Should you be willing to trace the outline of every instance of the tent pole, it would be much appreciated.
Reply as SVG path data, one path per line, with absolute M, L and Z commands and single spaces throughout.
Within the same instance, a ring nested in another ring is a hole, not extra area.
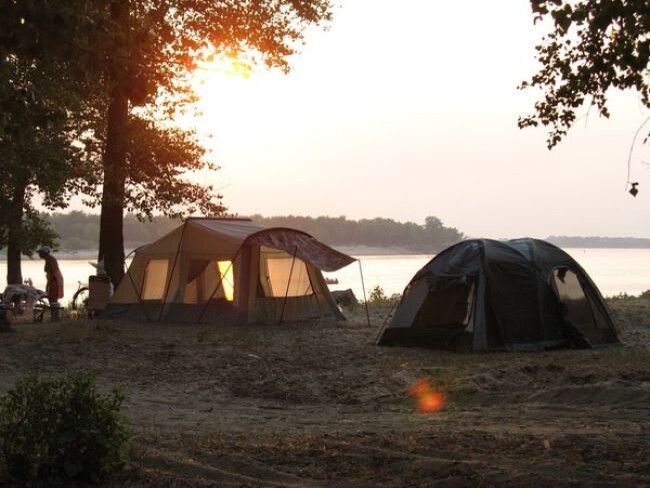
M 201 324 L 201 320 L 207 308 L 217 292 L 221 286 L 225 275 L 229 272 L 240 252 L 244 246 L 243 243 L 237 251 L 233 257 L 230 264 L 223 275 L 222 275 L 220 271 L 220 279 L 215 289 L 210 296 L 208 300 L 203 307 L 199 316 L 197 320 L 197 323 Z
M 402 300 L 398 301 L 395 301 L 392 305 L 388 313 L 382 322 L 375 339 L 375 344 L 377 341 L 383 333 L 388 322 L 392 317 L 392 314 L 398 305 L 401 301 Z
M 175 256 L 174 262 L 169 277 L 163 298 L 158 318 L 158 322 L 160 322 L 162 318 L 163 311 L 166 303 L 173 276 L 175 270 L 179 255 L 182 245 L 184 236 L 185 228 L 187 224 L 187 221 L 185 221 L 182 228 L 180 237 L 179 242 Z
M 283 317 L 289 289 L 291 279 L 296 257 L 298 247 L 296 245 L 294 250 L 292 262 L 288 279 L 287 285 L 283 302 L 281 310 L 280 318 L 279 319 L 278 326 L 280 326 L 282 322 Z
M 138 298 L 138 301 L 142 307 L 148 322 L 151 322 L 151 320 L 144 303 L 141 297 L 141 294 L 136 285 L 131 275 L 130 271 L 130 267 L 126 267 L 126 260 L 131 253 L 124 258 L 123 264 L 126 268 L 126 273 L 129 279 Z
M 368 326 L 370 327 L 371 325 L 368 308 L 368 302 L 367 300 L 365 286 L 363 273 L 362 269 L 361 260 L 358 260 L 359 267 L 362 286 L 363 293 L 364 297 L 364 303 L 367 320 Z

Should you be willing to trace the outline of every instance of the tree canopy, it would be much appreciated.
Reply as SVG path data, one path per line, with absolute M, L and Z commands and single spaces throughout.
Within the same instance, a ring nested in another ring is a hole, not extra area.
M 86 97 L 83 79 L 72 69 L 74 61 L 65 54 L 58 40 L 57 20 L 65 15 L 65 9 L 54 2 L 25 1 L 21 2 L 1 2 L 0 7 L 0 135 L 0 247 L 7 247 L 7 281 L 12 284 L 22 281 L 20 262 L 21 253 L 31 255 L 40 244 L 53 244 L 55 234 L 44 219 L 40 217 L 32 204 L 37 193 L 46 207 L 61 208 L 67 205 L 67 196 L 78 191 L 81 179 L 87 176 L 85 172 L 88 152 L 84 150 L 87 127 L 81 114 L 85 111 Z
M 101 72 L 99 89 L 106 102 L 103 158 L 101 162 L 101 212 L 99 246 L 99 259 L 104 260 L 107 272 L 114 283 L 118 283 L 123 275 L 123 214 L 125 208 L 149 217 L 154 210 L 162 210 L 166 215 L 179 216 L 199 211 L 204 214 L 218 214 L 224 210 L 219 197 L 210 185 L 194 183 L 185 178 L 186 172 L 214 168 L 204 157 L 204 152 L 192 131 L 182 131 L 173 125 L 174 117 L 194 100 L 190 80 L 191 71 L 215 52 L 262 62 L 269 66 L 288 70 L 287 57 L 295 52 L 301 41 L 305 27 L 330 19 L 330 0 L 162 0 L 155 2 L 128 0 L 106 0 L 99 23 L 103 27 L 93 49 L 101 62 L 92 64 Z
M 521 85 L 521 89 L 538 88 L 543 91 L 543 98 L 536 103 L 534 113 L 519 119 L 519 128 L 542 125 L 550 129 L 547 144 L 549 149 L 555 146 L 567 133 L 578 117 L 577 111 L 585 106 L 596 107 L 600 115 L 609 117 L 607 102 L 608 90 L 612 88 L 623 90 L 632 89 L 638 91 L 642 105 L 650 108 L 650 5 L 647 0 L 530 0 L 535 21 L 549 22 L 552 29 L 536 48 L 541 68 L 532 78 Z
M 8 63 L 23 59 L 39 61 L 38 68 L 55 67 L 60 70 L 61 77 L 49 70 L 50 84 L 33 81 L 28 85 L 37 99 L 44 99 L 48 87 L 62 80 L 78 83 L 59 91 L 74 96 L 82 93 L 83 106 L 73 108 L 67 103 L 52 103 L 70 120 L 83 121 L 83 130 L 75 132 L 78 144 L 69 147 L 88 164 L 83 178 L 75 180 L 69 172 L 56 172 L 57 179 L 76 182 L 75 190 L 85 192 L 89 205 L 101 205 L 99 256 L 115 284 L 123 276 L 123 218 L 125 209 L 147 219 L 158 210 L 169 216 L 179 217 L 194 213 L 217 214 L 224 210 L 220 195 L 204 180 L 198 183 L 187 178 L 189 171 L 217 169 L 207 158 L 193 131 L 180 129 L 174 122 L 178 114 L 191 108 L 194 97 L 191 87 L 191 72 L 215 53 L 240 57 L 251 63 L 261 63 L 288 71 L 288 58 L 300 47 L 306 27 L 327 21 L 331 14 L 330 0 L 161 0 L 154 2 L 138 0 L 71 0 L 67 2 L 52 2 L 48 0 L 0 2 L 0 78 Z M 0 135 L 16 130 L 16 120 L 0 109 Z M 11 103 L 13 96 L 6 84 L 0 87 L 0 104 Z

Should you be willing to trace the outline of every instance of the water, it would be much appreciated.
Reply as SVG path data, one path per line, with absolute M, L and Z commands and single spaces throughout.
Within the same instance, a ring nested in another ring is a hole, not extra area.
M 650 288 L 650 249 L 566 249 L 586 270 L 605 296 L 612 296 L 621 293 L 636 295 Z M 376 286 L 381 286 L 386 294 L 401 293 L 413 275 L 433 257 L 429 255 L 383 255 L 381 256 L 358 256 L 361 262 L 367 294 Z M 68 303 L 78 287 L 78 282 L 87 283 L 88 276 L 95 270 L 84 259 L 61 259 L 59 263 L 65 280 L 65 295 L 61 302 Z M 339 283 L 329 287 L 334 290 L 351 288 L 357 297 L 363 297 L 359 266 L 356 262 L 334 273 L 326 273 L 325 277 L 338 279 Z M 44 262 L 38 259 L 30 260 L 26 258 L 23 262 L 23 277 L 32 279 L 36 287 L 45 289 Z M 6 261 L 0 261 L 0 290 L 6 286 Z
M 356 256 L 360 261 L 367 296 L 376 285 L 381 287 L 388 296 L 397 293 L 401 293 L 415 273 L 427 263 L 432 257 L 431 255 L 383 255 L 379 256 Z M 351 288 L 358 299 L 363 297 L 363 291 L 359 263 L 354 263 L 334 273 L 324 273 L 325 277 L 338 280 L 338 284 L 329 285 L 331 290 L 342 290 Z
M 569 249 L 565 249 L 587 272 L 597 285 L 604 296 L 613 296 L 622 293 L 637 295 L 650 288 L 650 249 Z M 395 255 L 391 256 L 359 256 L 363 271 L 365 286 L 367 294 L 374 286 L 381 286 L 386 294 L 401 293 L 413 275 L 434 256 L 428 255 Z M 356 263 L 333 273 L 325 273 L 326 277 L 339 279 L 339 284 L 329 286 L 333 290 L 351 288 L 357 297 L 363 297 L 359 267 Z

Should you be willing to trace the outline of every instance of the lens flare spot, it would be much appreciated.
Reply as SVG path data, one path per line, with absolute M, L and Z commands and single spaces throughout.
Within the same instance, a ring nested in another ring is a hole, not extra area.
M 430 382 L 428 379 L 421 379 L 411 386 L 409 391 L 410 396 L 416 397 L 427 394 L 432 390 Z
M 421 413 L 431 413 L 440 411 L 445 406 L 447 399 L 445 392 L 438 391 L 432 387 L 430 380 L 426 379 L 421 379 L 411 386 L 408 394 L 416 399 L 418 411 Z
M 430 393 L 420 398 L 418 405 L 418 410 L 422 413 L 429 413 L 441 411 L 444 406 L 446 402 L 446 396 L 441 392 L 433 392 L 435 393 Z

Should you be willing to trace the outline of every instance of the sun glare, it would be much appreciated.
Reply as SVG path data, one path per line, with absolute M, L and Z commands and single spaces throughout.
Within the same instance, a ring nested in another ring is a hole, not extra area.
M 235 118 L 241 115 L 241 99 L 250 87 L 249 83 L 253 73 L 253 65 L 237 57 L 223 55 L 215 56 L 204 56 L 202 61 L 197 62 L 196 68 L 191 75 L 191 86 L 198 99 L 196 106 L 199 115 L 181 121 L 182 125 L 197 128 L 202 138 L 207 142 L 209 137 L 215 132 L 223 132 L 224 127 Z
M 231 78 L 250 79 L 253 69 L 251 64 L 234 56 L 220 55 L 206 56 L 205 61 L 199 61 L 193 73 L 193 82 L 195 90 L 199 91 L 197 88 L 207 83 L 226 78 Z
M 241 109 L 242 101 L 251 90 L 254 69 L 252 64 L 243 59 L 225 55 L 202 55 L 191 72 L 189 82 L 196 97 L 192 110 L 177 114 L 175 122 L 180 128 L 195 131 L 199 142 L 207 150 L 209 159 L 216 164 L 215 150 L 223 150 L 225 138 L 231 141 L 235 138 L 232 127 L 241 127 L 243 118 L 248 117 L 248 112 Z M 207 179 L 218 188 L 224 183 L 220 180 L 215 180 L 216 176 L 213 172 L 203 171 L 189 178 Z

